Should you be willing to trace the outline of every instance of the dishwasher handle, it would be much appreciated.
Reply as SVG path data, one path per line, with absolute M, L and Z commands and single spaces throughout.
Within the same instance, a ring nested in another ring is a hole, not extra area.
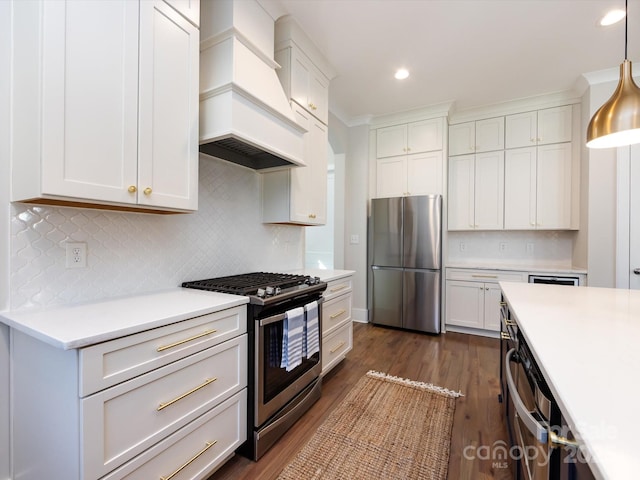
M 518 392 L 511 372 L 510 365 L 512 357 L 515 352 L 515 348 L 508 351 L 505 360 L 505 374 L 510 395 L 513 401 L 516 412 L 526 427 L 535 437 L 540 443 L 547 444 L 548 440 L 548 433 L 546 425 L 541 424 L 527 409 Z

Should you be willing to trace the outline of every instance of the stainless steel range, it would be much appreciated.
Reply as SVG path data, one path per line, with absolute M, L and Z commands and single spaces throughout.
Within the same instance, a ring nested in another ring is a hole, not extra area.
M 182 283 L 183 287 L 249 296 L 247 329 L 249 338 L 248 379 L 248 422 L 247 442 L 241 446 L 238 452 L 254 460 L 260 458 L 310 407 L 321 395 L 321 350 L 302 359 L 300 364 L 290 369 L 282 365 L 283 344 L 286 340 L 285 321 L 288 312 L 293 312 L 298 309 L 317 305 L 318 325 L 318 340 L 321 339 L 322 311 L 322 294 L 327 284 L 316 277 L 301 275 L 256 272 L 247 274 L 208 279 Z M 322 342 L 318 341 L 319 349 Z

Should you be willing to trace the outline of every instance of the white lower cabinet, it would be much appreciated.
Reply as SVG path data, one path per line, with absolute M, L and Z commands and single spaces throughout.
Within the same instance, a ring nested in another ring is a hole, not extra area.
M 63 350 L 16 331 L 12 331 L 14 422 L 14 469 L 16 478 L 35 480 L 54 477 L 69 480 L 178 478 L 183 479 L 205 479 L 229 457 L 246 438 L 247 341 L 246 326 L 246 306 L 221 311 L 75 350 Z
M 324 375 L 344 359 L 347 353 L 352 349 L 353 343 L 352 308 L 352 277 L 348 276 L 330 281 L 323 295 L 324 299 L 322 318 L 322 375 Z
M 463 327 L 470 329 L 496 332 L 500 331 L 500 311 L 501 291 L 498 281 L 527 282 L 527 272 L 513 272 L 478 270 L 447 269 L 446 292 L 446 326 Z

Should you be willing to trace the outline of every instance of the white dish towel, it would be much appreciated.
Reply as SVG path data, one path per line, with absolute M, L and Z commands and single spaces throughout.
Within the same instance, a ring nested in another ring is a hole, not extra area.
M 312 302 L 304 306 L 306 314 L 305 323 L 305 344 L 303 350 L 303 356 L 310 357 L 319 351 L 319 327 L 318 304 L 317 300 Z
M 297 307 L 286 312 L 284 321 L 282 349 L 282 358 L 280 367 L 285 368 L 287 372 L 291 371 L 302 363 L 303 332 L 304 328 L 304 318 L 305 316 L 303 307 Z

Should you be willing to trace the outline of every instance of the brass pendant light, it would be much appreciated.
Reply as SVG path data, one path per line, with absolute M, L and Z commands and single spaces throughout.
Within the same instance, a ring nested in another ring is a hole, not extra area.
M 606 148 L 623 146 L 640 143 L 640 89 L 633 80 L 632 73 L 632 64 L 627 57 L 627 36 L 628 0 L 625 0 L 625 58 L 620 67 L 620 79 L 617 87 L 611 98 L 596 111 L 589 124 L 587 131 L 587 140 L 586 147 L 591 148 Z

